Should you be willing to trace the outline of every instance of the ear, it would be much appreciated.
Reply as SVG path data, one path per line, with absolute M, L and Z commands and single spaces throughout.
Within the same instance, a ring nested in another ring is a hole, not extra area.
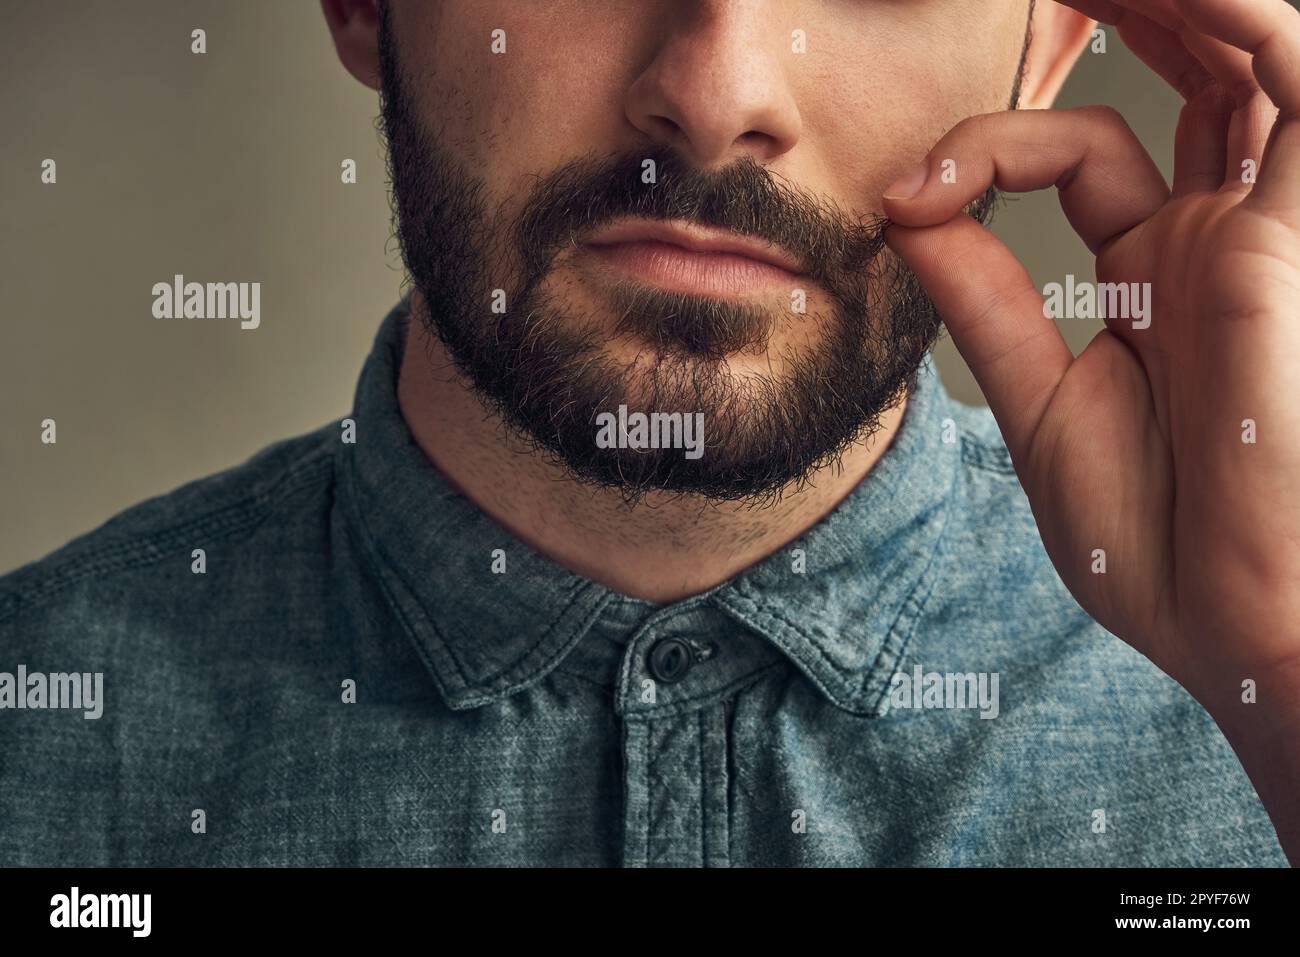
M 1052 105 L 1071 70 L 1092 38 L 1092 33 L 1097 23 L 1081 13 L 1054 0 L 1037 0 L 1031 23 L 1031 41 L 1026 60 L 1025 75 L 1018 106 L 1024 109 L 1046 109 Z
M 321 0 L 321 5 L 339 57 L 346 69 L 363 84 L 375 90 L 380 89 L 380 63 L 378 47 L 378 0 Z

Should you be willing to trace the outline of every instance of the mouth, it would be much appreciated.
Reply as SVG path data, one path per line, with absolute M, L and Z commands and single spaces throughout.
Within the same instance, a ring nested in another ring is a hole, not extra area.
M 727 230 L 705 227 L 682 220 L 657 221 L 627 218 L 591 235 L 579 247 L 616 272 L 671 290 L 719 297 L 749 297 L 760 291 L 783 290 L 786 294 L 800 284 L 803 267 L 797 258 L 782 248 Z

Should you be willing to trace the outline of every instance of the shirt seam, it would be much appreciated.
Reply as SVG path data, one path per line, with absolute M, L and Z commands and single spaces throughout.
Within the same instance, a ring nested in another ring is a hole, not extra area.
M 986 442 L 968 429 L 961 428 L 961 459 L 963 464 L 980 471 L 1005 477 L 1017 477 L 1017 473 L 1011 460 L 1009 451 L 1004 445 Z
M 952 501 L 961 491 L 957 490 L 946 502 L 942 528 L 936 542 L 935 550 L 915 588 L 911 590 L 868 673 L 875 676 L 880 688 L 873 697 L 871 713 L 877 717 L 883 717 L 888 711 L 887 703 L 891 680 L 890 668 L 896 671 L 910 649 L 920 624 L 925 618 L 925 613 L 943 581 L 949 577 L 943 573 L 951 558 L 948 532 L 953 513 Z M 865 696 L 868 690 L 865 682 L 862 690 Z
M 219 507 L 183 522 L 165 525 L 153 531 L 136 533 L 125 539 L 90 548 L 87 553 L 68 552 L 60 559 L 60 563 L 46 572 L 22 592 L 0 597 L 0 623 L 8 620 L 21 612 L 41 607 L 56 595 L 90 577 L 134 569 L 165 560 L 173 548 L 198 539 L 227 538 L 256 528 L 268 515 L 272 506 L 293 493 L 326 482 L 333 474 L 332 457 L 324 448 L 313 450 L 303 459 L 288 466 L 269 489 Z M 69 562 L 75 556 L 75 565 Z
M 705 727 L 705 715 L 708 709 L 702 708 L 697 710 L 698 750 L 700 789 L 699 793 L 701 810 L 700 859 L 702 868 L 708 868 L 710 862 L 708 847 L 709 821 L 709 791 L 707 751 Z
M 960 477 L 954 473 L 948 495 L 944 499 L 941 523 L 932 551 L 914 586 L 908 592 L 859 688 L 859 695 L 869 703 L 869 714 L 880 718 L 886 713 L 881 704 L 887 700 L 887 693 L 891 682 L 889 670 L 896 668 L 909 647 L 933 595 L 943 578 L 942 571 L 947 561 L 950 538 L 948 532 L 953 520 L 954 502 L 961 494 Z M 872 697 L 869 689 L 873 681 L 880 685 L 880 690 Z

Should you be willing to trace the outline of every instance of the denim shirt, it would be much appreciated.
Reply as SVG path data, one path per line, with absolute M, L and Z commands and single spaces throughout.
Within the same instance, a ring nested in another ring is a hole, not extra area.
M 629 598 L 570 572 L 530 549 L 452 488 L 415 445 L 394 396 L 409 305 L 403 300 L 383 322 L 348 418 L 267 448 L 244 464 L 137 505 L 50 555 L 0 579 L 0 671 L 15 676 L 0 716 L 0 865 L 539 865 L 624 866 L 889 865 L 1285 865 L 1274 831 L 1244 772 L 1210 716 L 1172 680 L 1085 615 L 1055 575 L 991 415 L 953 402 L 927 360 L 897 436 L 874 470 L 829 516 L 778 552 L 708 593 L 663 606 Z M 19 665 L 31 673 L 102 673 L 102 713 L 14 705 Z

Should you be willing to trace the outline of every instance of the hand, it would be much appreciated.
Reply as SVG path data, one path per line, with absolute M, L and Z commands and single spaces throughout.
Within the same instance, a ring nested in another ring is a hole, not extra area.
M 1117 26 L 1124 43 L 1186 98 L 1177 129 L 1173 192 L 1121 117 L 1111 108 L 1000 113 L 968 119 L 946 134 L 927 158 L 925 183 L 911 199 L 885 193 L 889 244 L 925 284 L 997 418 L 1052 562 L 1085 610 L 1184 685 L 1215 717 L 1250 773 L 1294 862 L 1300 859 L 1300 348 L 1300 14 L 1281 0 L 1062 0 L 1086 15 Z M 1056 185 L 1065 215 L 1095 255 L 1098 283 L 1134 283 L 1150 314 L 1113 316 L 1078 358 L 1073 357 L 1026 271 L 1005 246 L 961 211 L 992 185 L 1018 193 Z M 1242 702 L 1246 681 L 1255 682 L 1258 703 Z

